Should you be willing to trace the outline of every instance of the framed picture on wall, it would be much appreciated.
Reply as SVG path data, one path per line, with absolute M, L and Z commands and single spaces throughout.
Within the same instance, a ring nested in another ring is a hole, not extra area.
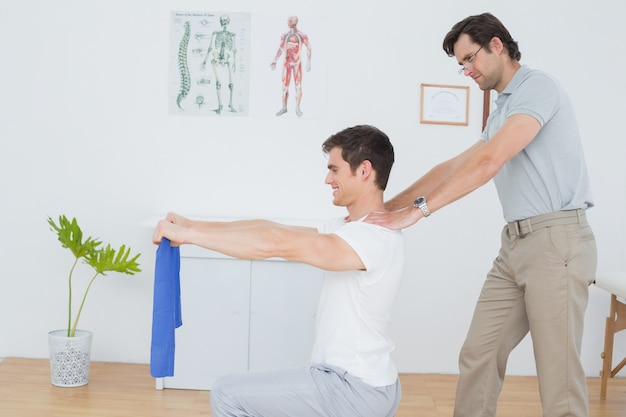
M 421 84 L 420 123 L 433 124 L 461 125 L 468 126 L 469 102 L 469 86 L 460 86 L 433 84 Z

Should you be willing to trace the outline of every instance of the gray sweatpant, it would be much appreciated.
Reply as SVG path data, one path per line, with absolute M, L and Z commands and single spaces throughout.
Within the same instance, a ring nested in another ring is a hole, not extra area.
M 399 379 L 392 385 L 381 387 L 370 386 L 340 368 L 322 364 L 313 364 L 308 367 L 282 370 L 242 372 L 225 376 L 218 379 L 212 388 L 210 401 L 213 417 L 328 417 L 393 417 L 401 399 L 401 388 Z

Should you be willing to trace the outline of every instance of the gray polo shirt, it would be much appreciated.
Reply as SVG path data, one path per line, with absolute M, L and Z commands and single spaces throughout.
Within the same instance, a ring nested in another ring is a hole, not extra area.
M 496 108 L 489 117 L 486 127 L 481 139 L 486 142 L 498 131 L 507 118 L 515 114 L 526 114 L 535 118 L 542 125 L 539 133 L 524 149 L 504 165 L 494 180 L 502 206 L 505 221 L 513 221 L 561 210 L 567 210 L 592 207 L 593 204 L 588 175 L 574 109 L 565 91 L 555 79 L 541 71 L 531 69 L 524 65 L 517 72 L 496 101 Z

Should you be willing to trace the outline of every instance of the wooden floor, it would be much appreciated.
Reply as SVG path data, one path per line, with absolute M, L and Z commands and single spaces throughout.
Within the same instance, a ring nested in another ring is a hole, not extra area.
M 49 360 L 8 358 L 0 362 L 0 416 L 5 417 L 210 417 L 209 391 L 178 390 L 168 389 L 160 391 L 155 389 L 154 379 L 150 377 L 148 365 L 94 362 L 91 366 L 89 385 L 76 388 L 61 388 L 50 385 Z M 453 375 L 402 374 L 403 396 L 396 417 L 452 417 L 455 386 L 457 377 Z M 507 377 L 500 400 L 498 411 L 498 417 L 538 417 L 542 416 L 535 377 Z M 599 400 L 600 378 L 588 378 L 590 417 L 626 417 L 626 378 L 617 378 L 609 380 L 607 400 Z

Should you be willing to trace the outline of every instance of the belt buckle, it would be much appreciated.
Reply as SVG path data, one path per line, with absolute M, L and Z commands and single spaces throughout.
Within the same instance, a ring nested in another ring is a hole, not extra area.
M 508 223 L 509 234 L 512 236 L 520 236 L 520 228 L 519 221 L 513 221 Z
M 519 237 L 523 237 L 533 232 L 532 225 L 530 218 L 520 220 L 516 222 L 517 226 L 519 230 Z M 524 228 L 527 230 L 523 231 L 523 229 Z

